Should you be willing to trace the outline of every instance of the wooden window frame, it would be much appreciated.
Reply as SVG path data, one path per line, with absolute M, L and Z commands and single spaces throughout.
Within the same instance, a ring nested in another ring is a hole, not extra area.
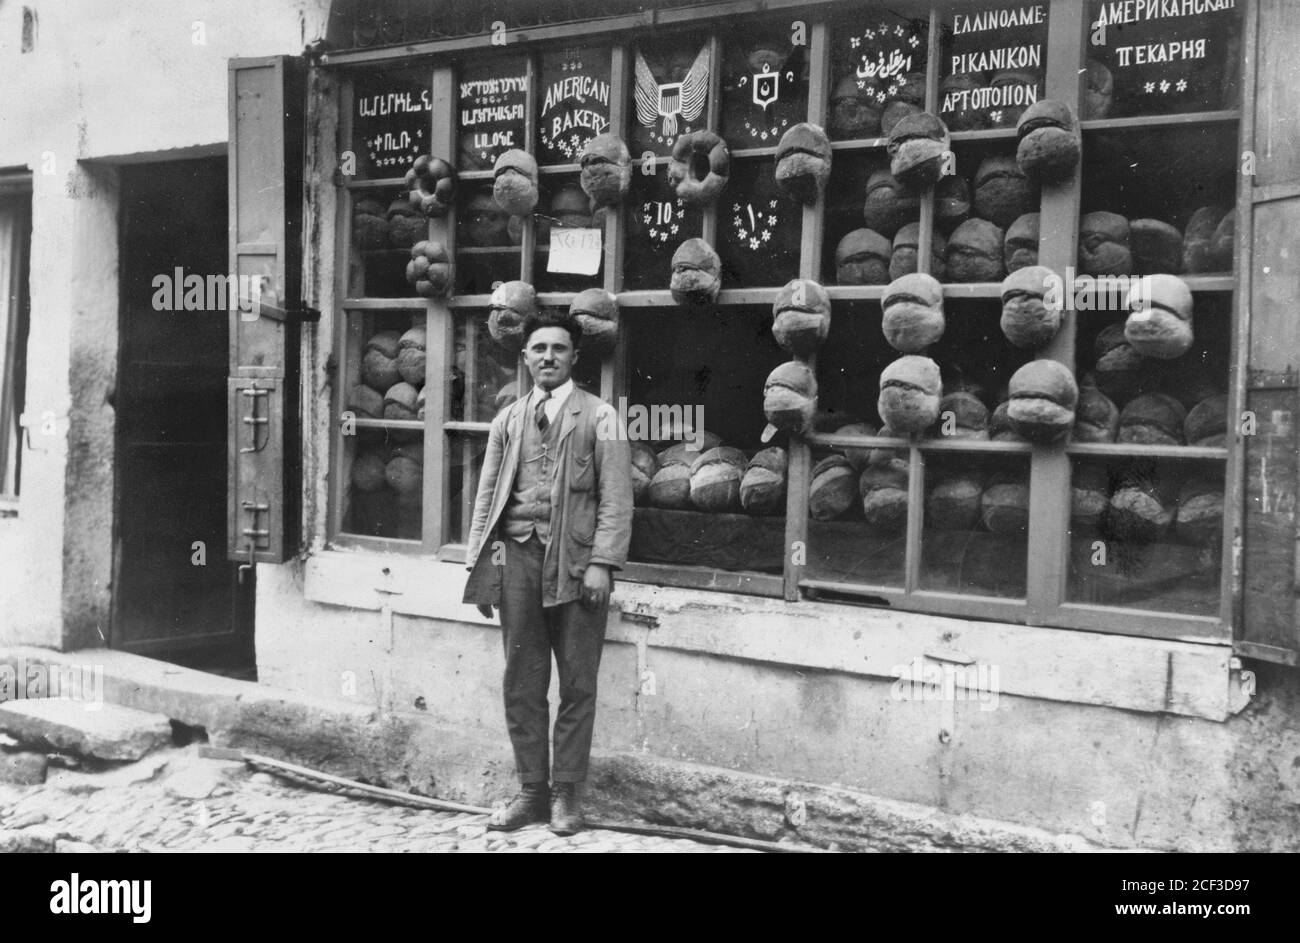
M 908 449 L 909 504 L 903 589 L 809 579 L 788 552 L 783 576 L 631 562 L 619 576 L 629 580 L 800 600 L 804 596 L 882 600 L 899 610 L 1173 640 L 1229 643 L 1240 606 L 1239 542 L 1241 533 L 1244 472 L 1240 436 L 1235 429 L 1226 448 L 1073 443 L 1052 447 L 1003 442 L 955 442 L 818 434 L 791 438 L 785 532 L 787 548 L 806 541 L 812 445 Z M 1140 456 L 1222 463 L 1225 471 L 1225 515 L 1220 570 L 1219 612 L 1215 617 L 1066 601 L 1071 460 L 1075 457 L 1116 458 Z M 852 5 L 798 0 L 743 0 L 603 19 L 577 32 L 572 25 L 513 31 L 505 47 L 490 46 L 486 36 L 324 54 L 319 64 L 343 72 L 339 102 L 339 140 L 350 143 L 352 106 L 349 72 L 374 66 L 424 62 L 431 68 L 433 96 L 431 153 L 451 156 L 456 151 L 454 58 L 471 51 L 487 55 L 527 55 L 529 80 L 525 114 L 527 150 L 536 148 L 538 54 L 576 41 L 610 45 L 611 131 L 627 139 L 629 62 L 635 43 L 650 29 L 708 29 L 734 17 L 789 14 L 807 23 L 809 52 L 808 122 L 824 126 L 829 98 L 831 15 Z M 926 455 L 949 452 L 1029 456 L 1030 496 L 1026 598 L 1012 599 L 919 589 Z M 457 311 L 487 307 L 489 295 L 468 295 L 440 301 L 417 298 L 348 298 L 347 265 L 336 263 L 336 350 L 345 351 L 349 312 L 368 309 L 421 311 L 426 314 L 427 347 L 424 503 L 421 541 L 387 539 L 342 533 L 339 504 L 343 464 L 338 432 L 332 433 L 329 543 L 333 546 L 428 554 L 442 560 L 464 562 L 465 544 L 442 541 L 449 515 L 446 491 L 450 434 L 486 435 L 490 423 L 448 421 L 444 379 L 452 364 Z M 1240 179 L 1235 204 L 1237 241 L 1232 275 L 1183 276 L 1195 293 L 1232 294 L 1228 391 L 1230 417 L 1243 408 L 1249 314 L 1242 283 L 1249 260 L 1250 179 Z M 1085 140 L 1097 132 L 1201 124 L 1236 125 L 1239 151 L 1251 142 L 1256 4 L 1244 0 L 1240 107 L 1206 112 L 1084 120 L 1081 125 Z M 1048 7 L 1045 96 L 1078 104 L 1087 36 L 1087 5 L 1079 0 L 1042 0 Z M 1067 185 L 1043 188 L 1039 262 L 1058 272 L 1075 263 L 1082 183 L 1077 173 Z M 674 303 L 668 290 L 623 291 L 624 214 L 609 213 L 606 218 L 603 287 L 618 295 L 621 318 Z M 941 71 L 941 22 L 951 4 L 903 2 L 903 12 L 929 16 L 926 109 L 936 111 Z M 826 204 L 822 198 L 803 211 L 798 276 L 820 281 Z M 401 178 L 339 181 L 335 260 L 349 260 L 351 205 L 356 191 L 400 185 Z M 626 393 L 626 331 L 620 331 L 616 351 L 602 361 L 600 393 L 608 401 Z M 1075 368 L 1076 318 L 1067 310 L 1062 329 L 1049 347 L 1037 354 Z M 723 288 L 718 306 L 771 305 L 780 287 Z M 706 128 L 719 128 L 722 42 L 710 31 L 713 65 Z M 933 233 L 933 190 L 921 201 L 918 265 L 928 271 Z M 1000 283 L 943 284 L 945 299 L 1000 298 Z M 825 286 L 832 301 L 879 301 L 885 286 Z M 520 278 L 532 282 L 536 243 L 531 218 L 520 242 Z M 1015 128 L 952 132 L 952 142 L 1014 141 Z M 445 219 L 430 221 L 430 235 L 454 253 L 455 209 Z M 884 151 L 885 138 L 833 141 L 834 152 Z M 717 210 L 705 210 L 702 237 L 716 245 Z M 541 292 L 542 305 L 568 306 L 572 292 Z M 737 160 L 772 157 L 774 147 L 733 150 Z M 542 174 L 577 172 L 577 164 L 544 166 Z M 492 179 L 489 171 L 461 172 L 461 180 Z M 473 370 L 472 339 L 467 362 Z

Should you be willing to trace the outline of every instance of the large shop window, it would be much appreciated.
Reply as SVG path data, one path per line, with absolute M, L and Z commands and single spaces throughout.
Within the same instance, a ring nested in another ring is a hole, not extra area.
M 341 401 L 332 539 L 462 555 L 489 421 L 529 383 L 520 362 L 493 342 L 486 325 L 493 286 L 519 278 L 536 286 L 541 306 L 568 307 L 580 291 L 598 286 L 618 295 L 621 331 L 613 351 L 581 358 L 576 382 L 618 406 L 629 423 L 656 410 L 674 421 L 644 427 L 629 579 L 797 598 L 802 595 L 973 617 L 1168 637 L 1228 638 L 1232 603 L 1227 560 L 1241 500 L 1233 416 L 1241 405 L 1234 283 L 1242 16 L 1233 4 L 1044 3 L 834 4 L 718 19 L 683 8 L 655 30 L 574 29 L 564 41 L 471 48 L 394 65 L 360 61 L 347 71 L 340 102 L 344 142 L 358 155 L 357 174 L 340 179 Z M 876 410 L 882 372 L 901 357 L 886 341 L 881 301 L 887 282 L 917 270 L 941 282 L 946 328 L 923 352 L 941 371 L 940 420 L 921 434 L 896 433 Z M 818 384 L 817 409 L 805 433 L 764 438 L 763 382 L 789 356 L 770 332 L 779 290 L 794 278 L 825 285 L 833 313 L 826 342 L 807 359 Z M 1129 287 L 1153 274 L 1177 275 L 1191 291 L 1192 346 L 1167 360 L 1138 353 L 1125 337 Z M 1060 363 L 1079 386 L 1076 424 L 1063 442 L 1026 441 L 1007 418 L 1012 375 L 1035 359 Z M 1017 122 L 1028 107 L 1046 98 L 1065 102 L 1080 120 L 1081 162 L 1062 180 L 1034 183 L 1017 165 Z M 1062 287 L 1062 328 L 1033 347 L 1017 346 L 1003 327 L 1003 278 L 1032 264 L 1049 268 Z M 909 190 L 891 176 L 887 136 L 900 121 L 922 110 L 941 117 L 951 134 L 945 175 L 926 189 Z M 677 135 L 704 129 L 719 133 L 730 150 L 729 180 L 714 203 L 699 207 L 679 200 L 666 172 Z M 833 162 L 825 194 L 805 206 L 776 185 L 777 142 L 803 121 L 826 128 Z M 585 143 L 605 130 L 623 137 L 633 156 L 633 180 L 620 208 L 592 212 L 578 182 Z M 696 236 L 716 248 L 723 290 L 711 305 L 678 305 L 669 290 L 673 252 Z M 459 175 L 452 212 L 429 221 L 412 209 L 400 178 L 419 154 L 451 161 Z M 531 216 L 511 216 L 493 200 L 493 161 L 507 149 L 526 149 L 539 163 L 539 203 Z M 446 301 L 418 298 L 404 276 L 414 242 L 441 241 L 454 265 L 454 294 Z M 602 251 L 591 275 L 557 271 L 549 253 L 564 229 L 596 231 Z M 685 430 L 715 452 L 707 462 L 679 443 Z
M 27 339 L 29 326 L 28 265 L 31 228 L 31 174 L 23 173 L 15 175 L 0 174 L 0 502 L 17 497 L 20 491 L 23 436 L 21 421 L 24 408 Z

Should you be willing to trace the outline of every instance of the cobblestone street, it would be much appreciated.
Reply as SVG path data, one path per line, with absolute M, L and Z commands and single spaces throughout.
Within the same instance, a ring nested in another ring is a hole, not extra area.
M 486 815 L 435 812 L 330 794 L 297 786 L 265 773 L 251 773 L 242 763 L 203 758 L 191 747 L 166 751 L 108 772 L 86 772 L 51 767 L 44 786 L 0 785 L 0 852 L 29 851 L 89 852 L 93 851 L 330 852 L 734 852 L 747 850 L 690 841 L 591 829 L 562 839 L 540 825 L 505 834 L 486 831 Z

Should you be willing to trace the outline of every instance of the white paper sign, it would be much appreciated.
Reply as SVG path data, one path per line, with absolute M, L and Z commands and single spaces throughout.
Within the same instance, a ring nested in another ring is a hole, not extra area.
M 570 228 L 552 227 L 550 234 L 550 245 L 547 271 L 553 273 L 565 273 L 592 276 L 599 271 L 602 252 L 602 230 L 595 228 Z

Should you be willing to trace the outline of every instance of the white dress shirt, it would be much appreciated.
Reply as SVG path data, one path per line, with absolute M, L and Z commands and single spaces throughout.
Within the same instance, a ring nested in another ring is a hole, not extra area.
M 568 396 L 574 388 L 574 383 L 571 378 L 550 392 L 551 396 L 544 404 L 544 410 L 549 424 L 554 422 Z M 535 385 L 530 400 L 528 409 L 530 415 L 535 415 L 537 404 L 540 400 L 544 392 L 540 386 Z

